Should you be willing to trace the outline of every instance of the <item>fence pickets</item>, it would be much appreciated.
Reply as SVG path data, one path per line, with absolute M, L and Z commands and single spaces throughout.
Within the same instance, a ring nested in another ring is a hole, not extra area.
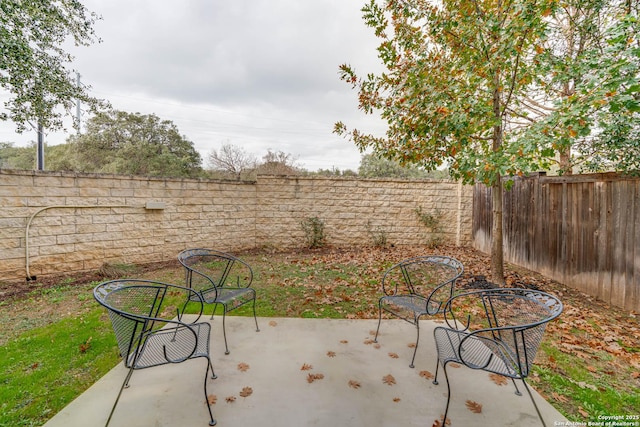
M 514 179 L 512 187 L 504 192 L 504 251 L 505 261 L 536 271 L 567 285 L 627 310 L 640 311 L 640 179 L 612 174 L 600 174 L 557 177 L 548 177 L 541 173 L 527 177 Z M 491 189 L 478 183 L 474 190 L 473 227 L 473 241 L 475 247 L 485 252 L 490 252 L 492 214 Z

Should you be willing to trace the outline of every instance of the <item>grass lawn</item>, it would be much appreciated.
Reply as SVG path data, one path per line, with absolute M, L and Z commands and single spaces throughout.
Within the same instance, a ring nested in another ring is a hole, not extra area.
M 92 289 L 101 280 L 96 274 L 74 278 L 59 278 L 33 284 L 0 284 L 0 311 L 2 333 L 0 341 L 0 427 L 40 426 L 119 362 L 115 340 L 106 311 L 93 300 Z M 536 369 L 528 382 L 571 421 L 597 420 L 599 415 L 640 415 L 640 327 L 636 314 L 616 309 L 531 272 L 507 266 L 507 283 L 514 286 L 530 284 L 559 296 L 565 305 L 563 315 L 549 325 L 542 348 L 536 359 Z M 408 257 L 433 253 L 454 256 L 465 265 L 465 274 L 459 285 L 464 288 L 476 275 L 488 275 L 488 257 L 470 248 L 442 247 L 435 249 L 404 247 L 383 249 L 376 248 L 334 249 L 277 253 L 252 251 L 238 255 L 254 268 L 254 286 L 258 293 L 257 312 L 260 317 L 347 318 L 377 318 L 377 301 L 380 295 L 380 280 L 385 270 L 396 262 Z M 184 273 L 176 262 L 153 267 L 122 266 L 123 277 L 147 278 L 183 285 Z M 251 306 L 246 306 L 232 312 L 237 315 L 252 315 Z

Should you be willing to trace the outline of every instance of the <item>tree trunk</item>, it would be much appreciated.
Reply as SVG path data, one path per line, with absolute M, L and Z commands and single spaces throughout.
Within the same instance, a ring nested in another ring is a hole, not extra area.
M 497 169 L 491 183 L 492 193 L 493 218 L 492 229 L 491 254 L 491 274 L 493 283 L 500 286 L 505 286 L 503 259 L 503 191 L 502 176 Z M 492 149 L 494 153 L 498 153 L 502 148 L 503 135 L 504 129 L 502 125 L 502 94 L 499 75 L 499 72 L 496 72 L 493 80 L 494 84 L 493 97 L 493 112 L 497 123 L 493 126 Z
M 504 269 L 503 238 L 503 186 L 501 178 L 499 177 L 491 186 L 493 218 L 492 222 L 491 259 L 491 278 L 493 283 L 500 286 L 505 286 Z

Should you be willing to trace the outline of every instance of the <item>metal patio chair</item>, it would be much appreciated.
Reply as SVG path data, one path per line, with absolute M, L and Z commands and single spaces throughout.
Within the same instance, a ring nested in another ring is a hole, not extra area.
M 134 370 L 184 362 L 196 358 L 205 358 L 207 362 L 204 380 L 204 397 L 210 416 L 210 427 L 216 424 L 210 407 L 207 400 L 207 382 L 209 369 L 211 369 L 211 379 L 216 378 L 209 355 L 210 333 L 210 324 L 206 322 L 198 322 L 203 310 L 203 304 L 198 294 L 188 288 L 154 281 L 131 279 L 121 279 L 102 283 L 94 288 L 94 296 L 98 303 L 107 308 L 115 334 L 120 353 L 125 366 L 129 369 L 105 425 L 109 425 L 124 388 L 128 388 Z M 183 316 L 187 312 L 196 314 L 195 321 L 188 323 L 183 320 Z
M 525 380 L 530 373 L 537 352 L 542 340 L 546 325 L 561 314 L 563 307 L 561 301 L 554 296 L 537 290 L 506 288 L 479 290 L 456 295 L 446 305 L 444 313 L 447 326 L 435 327 L 434 332 L 438 358 L 434 384 L 438 384 L 438 367 L 442 365 L 447 383 L 448 393 L 443 425 L 447 418 L 451 395 L 451 391 L 446 368 L 450 361 L 475 369 L 501 375 L 511 379 L 515 387 L 517 396 L 521 394 L 514 379 L 521 379 L 542 423 L 546 426 L 538 407 Z
M 182 251 L 178 255 L 178 259 L 185 269 L 186 273 L 186 286 L 196 291 L 205 303 L 214 304 L 214 308 L 211 319 L 213 319 L 217 305 L 223 305 L 223 333 L 225 344 L 225 354 L 229 354 L 227 342 L 225 322 L 227 313 L 250 302 L 253 304 L 253 312 L 257 333 L 259 329 L 255 310 L 256 294 L 255 289 L 251 288 L 253 277 L 253 271 L 247 263 L 230 254 L 205 248 L 196 248 Z
M 374 340 L 376 344 L 382 318 L 382 312 L 385 311 L 416 326 L 417 333 L 413 356 L 410 365 L 413 369 L 420 336 L 419 321 L 421 317 L 440 314 L 445 304 L 453 294 L 456 280 L 463 274 L 464 269 L 462 263 L 451 257 L 433 255 L 417 257 L 404 260 L 388 269 L 385 273 L 382 280 L 382 288 L 384 295 L 379 300 L 379 321 Z

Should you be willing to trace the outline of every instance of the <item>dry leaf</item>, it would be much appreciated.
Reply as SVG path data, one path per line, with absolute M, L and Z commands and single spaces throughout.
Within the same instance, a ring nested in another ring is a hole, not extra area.
M 273 327 L 277 326 L 277 322 L 273 320 L 272 319 L 269 323 L 269 326 Z
M 556 392 L 552 392 L 551 395 L 556 401 L 564 403 L 568 402 L 568 398 L 564 396 L 559 394 Z
M 499 386 L 507 385 L 508 384 L 508 380 L 505 376 L 493 373 L 492 373 L 488 375 L 492 381 L 493 382 Z
M 85 353 L 90 349 L 91 345 L 92 337 L 89 337 L 86 342 L 79 345 L 79 350 L 81 353 Z
M 238 364 L 237 369 L 242 372 L 246 372 L 249 368 L 249 365 L 243 362 Z
M 471 412 L 476 413 L 481 413 L 482 411 L 482 405 L 474 401 L 468 400 L 467 399 L 466 404 L 467 407 Z
M 640 372 L 638 371 L 636 371 L 631 374 L 631 377 L 635 379 L 639 379 L 640 377 Z
M 398 354 L 396 353 L 390 352 L 392 353 L 388 353 L 389 357 L 396 359 L 399 358 Z
M 453 368 L 460 368 L 461 366 L 460 364 L 453 362 L 448 364 L 450 365 L 449 366 Z
M 365 345 L 370 345 L 374 343 L 374 341 L 370 339 L 366 339 L 364 342 Z
M 327 354 L 328 357 L 335 357 L 336 355 L 337 354 L 333 351 L 328 351 Z
M 324 378 L 324 375 L 322 374 L 315 374 L 309 373 L 307 377 L 307 381 L 308 383 L 312 383 L 317 380 L 320 380 Z
M 246 397 L 250 396 L 253 392 L 252 388 L 250 387 L 244 387 L 240 393 L 238 394 L 242 397 Z
M 348 340 L 341 340 L 340 343 L 343 344 L 347 344 L 348 342 Z
M 350 380 L 349 383 L 348 383 L 351 388 L 357 389 L 361 387 L 361 385 L 358 381 L 352 380 Z
M 301 370 L 303 370 L 304 371 L 313 369 L 313 366 L 305 363 L 305 364 L 302 365 Z
M 419 375 L 424 378 L 428 380 L 434 378 L 434 375 L 429 371 L 420 371 Z
M 378 343 L 376 343 L 372 346 L 376 349 L 380 349 L 381 347 L 382 346 Z
M 207 399 L 208 404 L 212 405 L 216 404 L 217 400 L 217 396 L 215 395 L 209 395 L 208 394 Z
M 376 335 L 376 331 L 372 330 L 370 330 L 369 333 L 369 335 L 374 336 Z
M 230 397 L 226 397 L 226 399 L 225 399 L 227 403 L 231 403 L 235 402 L 236 398 L 235 396 L 228 396 Z
M 415 348 L 416 346 L 416 344 L 414 343 L 409 343 L 407 346 L 410 348 Z
M 584 408 L 580 407 L 579 406 L 578 411 L 584 418 L 589 418 L 589 413 L 584 410 Z
M 440 418 L 440 419 L 435 420 L 433 424 L 432 423 L 432 427 L 442 427 L 445 425 L 450 425 L 451 423 L 450 418 L 447 418 L 446 422 L 443 423 L 443 416 L 441 413 Z
M 390 374 L 383 377 L 383 382 L 388 385 L 392 385 L 396 384 L 396 381 L 394 377 Z
M 397 403 L 398 401 L 399 403 L 401 399 L 399 397 L 395 397 L 394 396 L 393 401 Z

